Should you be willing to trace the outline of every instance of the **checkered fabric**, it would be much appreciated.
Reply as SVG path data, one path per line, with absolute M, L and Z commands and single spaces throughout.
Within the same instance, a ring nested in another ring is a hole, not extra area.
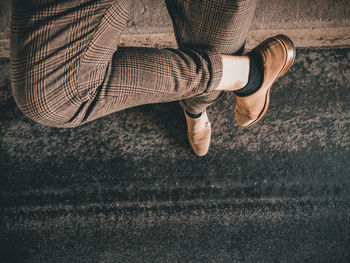
M 210 104 L 218 98 L 220 93 L 214 91 L 220 81 L 222 73 L 222 63 L 219 53 L 235 53 L 243 44 L 255 6 L 255 0 L 237 1 L 168 1 L 167 6 L 174 23 L 174 26 L 180 49 L 162 49 L 125 47 L 118 48 L 120 35 L 126 25 L 133 1 L 126 0 L 12 0 L 11 46 L 11 79 L 13 95 L 18 106 L 25 115 L 41 124 L 59 127 L 73 127 L 126 108 L 149 103 L 167 102 L 184 99 L 186 103 L 193 112 Z
M 211 47 L 221 54 L 228 54 L 241 55 L 244 50 L 244 46 L 247 34 L 256 9 L 257 0 L 186 0 L 166 0 L 168 10 L 173 22 L 175 34 L 179 47 L 183 48 L 204 47 Z M 221 97 L 222 92 L 214 91 L 202 95 L 189 98 L 183 100 L 186 110 L 192 113 L 200 113 Z

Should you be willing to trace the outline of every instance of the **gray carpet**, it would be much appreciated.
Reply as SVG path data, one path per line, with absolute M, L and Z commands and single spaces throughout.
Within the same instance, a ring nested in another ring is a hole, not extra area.
M 181 110 L 176 103 L 143 106 L 116 113 L 74 129 L 60 129 L 41 126 L 25 118 L 16 107 L 10 92 L 9 61 L 0 61 L 0 194 L 0 262 L 350 262 L 350 49 L 330 50 L 298 50 L 296 62 L 289 73 L 278 80 L 273 89 L 271 105 L 265 118 L 252 128 L 240 128 L 234 123 L 233 95 L 228 93 L 208 111 L 214 128 L 210 153 L 202 158 L 193 155 L 185 138 L 185 124 Z

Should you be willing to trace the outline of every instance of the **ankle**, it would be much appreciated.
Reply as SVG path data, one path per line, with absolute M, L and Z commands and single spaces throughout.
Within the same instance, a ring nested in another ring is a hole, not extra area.
M 233 92 L 237 95 L 241 97 L 248 96 L 256 92 L 261 86 L 263 81 L 264 75 L 264 71 L 263 62 L 260 54 L 257 52 L 253 50 L 248 55 L 250 59 L 250 69 L 248 81 L 246 85 L 242 88 Z
M 249 56 L 240 56 L 222 55 L 223 69 L 223 73 L 222 78 L 216 90 L 221 90 L 232 91 L 241 89 L 247 85 L 249 76 L 250 66 L 250 60 Z
M 201 117 L 202 113 L 202 112 L 195 114 L 196 113 L 191 113 L 186 110 L 185 109 L 186 114 L 190 117 L 194 119 Z

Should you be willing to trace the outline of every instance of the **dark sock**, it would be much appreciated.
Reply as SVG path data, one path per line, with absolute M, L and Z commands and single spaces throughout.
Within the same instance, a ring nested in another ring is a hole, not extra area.
M 234 91 L 236 95 L 241 97 L 248 96 L 252 94 L 260 88 L 263 81 L 264 76 L 264 72 L 263 63 L 261 56 L 258 52 L 254 51 L 252 51 L 247 54 L 249 56 L 250 60 L 250 69 L 248 81 L 247 85 L 241 89 Z
M 203 113 L 199 113 L 197 114 L 191 113 L 186 110 L 185 110 L 187 115 L 192 118 L 199 118 L 202 114 Z

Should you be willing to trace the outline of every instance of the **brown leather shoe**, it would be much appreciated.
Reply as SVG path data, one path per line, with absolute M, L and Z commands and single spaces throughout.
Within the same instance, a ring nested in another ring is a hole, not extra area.
M 191 118 L 191 117 L 187 115 L 186 111 L 184 109 L 184 113 L 187 124 L 187 134 L 188 140 L 195 154 L 199 156 L 203 156 L 208 152 L 210 144 L 211 134 L 211 124 L 209 120 L 207 115 L 206 110 L 204 110 L 199 118 Z
M 296 53 L 295 48 L 291 40 L 286 35 L 278 35 L 267 39 L 258 45 L 254 50 L 261 54 L 264 65 L 264 77 L 262 85 L 255 93 L 245 97 L 236 96 L 235 115 L 237 124 L 241 126 L 250 126 L 258 122 L 265 114 L 268 109 L 271 89 L 272 85 L 276 79 L 288 71 L 294 62 Z

